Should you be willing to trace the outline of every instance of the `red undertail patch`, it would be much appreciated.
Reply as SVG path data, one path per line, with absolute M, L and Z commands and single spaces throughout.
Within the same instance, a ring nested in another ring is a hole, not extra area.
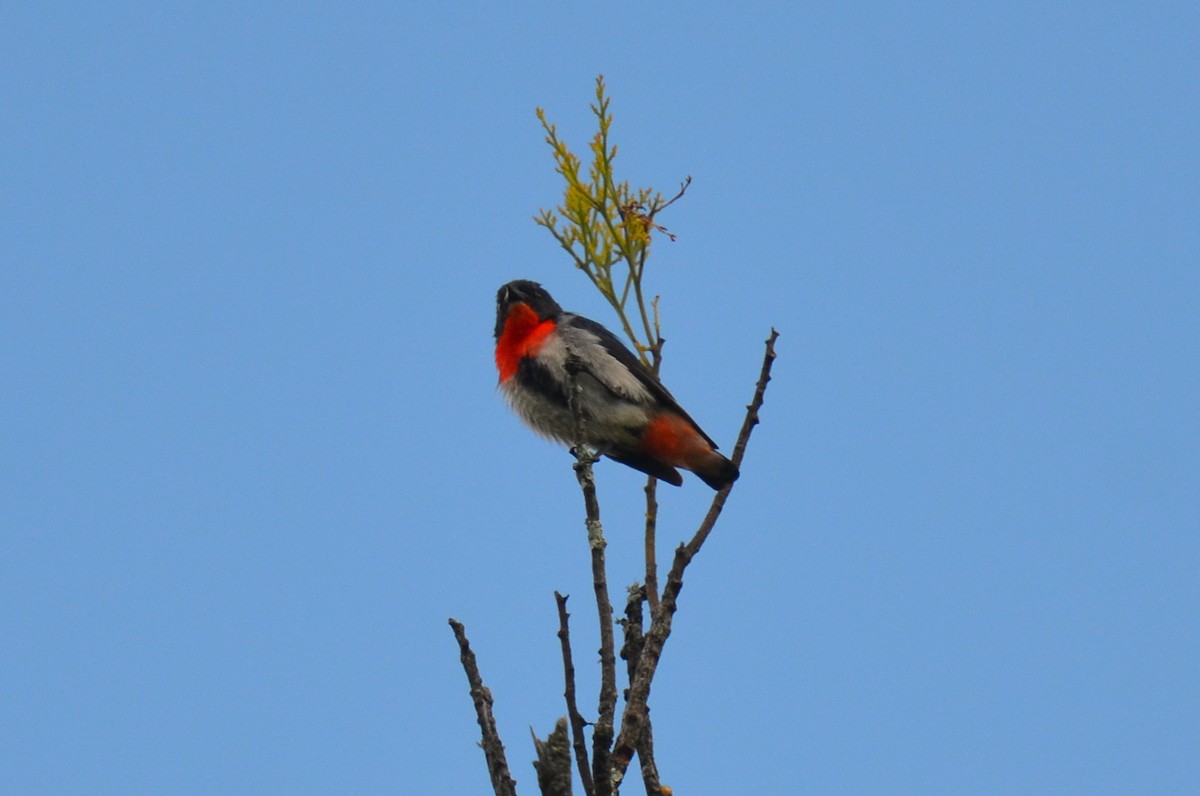
M 687 421 L 675 414 L 664 412 L 651 420 L 642 435 L 641 439 L 642 451 L 656 459 L 675 465 L 689 467 L 700 457 L 708 454 L 711 450 L 707 442 Z

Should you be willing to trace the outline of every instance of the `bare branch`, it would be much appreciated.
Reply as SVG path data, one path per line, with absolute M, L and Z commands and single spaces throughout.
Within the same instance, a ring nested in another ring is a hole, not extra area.
M 567 597 L 555 591 L 560 627 L 557 635 L 561 642 L 565 683 L 564 697 L 566 702 L 572 733 L 573 748 L 580 777 L 587 796 L 594 796 L 595 791 L 584 736 L 584 728 L 586 723 L 578 709 L 576 699 L 575 671 L 572 656 L 569 633 L 569 615 L 566 609 Z
M 490 691 L 483 684 L 475 656 L 471 649 L 462 624 L 451 618 L 449 623 L 459 644 L 461 661 L 469 682 L 470 689 L 482 735 L 482 745 L 495 796 L 516 796 L 515 782 L 511 776 L 505 756 L 504 748 L 499 735 L 492 710 L 493 701 Z
M 716 494 L 706 516 L 691 541 L 678 547 L 661 598 L 660 609 L 652 618 L 651 628 L 646 637 L 621 721 L 620 731 L 613 748 L 613 778 L 616 783 L 622 779 L 636 749 L 648 720 L 647 702 L 653 678 L 666 640 L 670 633 L 672 619 L 677 607 L 677 599 L 682 588 L 684 571 L 709 535 L 719 516 L 733 484 L 729 484 Z M 759 421 L 759 416 L 775 355 L 774 346 L 778 333 L 773 328 L 768 338 L 759 380 L 733 451 L 732 461 L 740 466 L 752 430 Z

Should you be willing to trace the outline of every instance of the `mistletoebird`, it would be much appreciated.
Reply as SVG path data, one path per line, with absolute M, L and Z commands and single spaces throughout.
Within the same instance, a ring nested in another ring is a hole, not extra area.
M 537 433 L 572 447 L 581 442 L 604 456 L 676 486 L 683 485 L 679 469 L 689 470 L 716 491 L 737 480 L 739 468 L 717 451 L 717 446 L 654 375 L 618 338 L 597 322 L 563 310 L 539 283 L 519 279 L 500 287 L 497 296 L 495 361 L 502 393 L 519 417 Z

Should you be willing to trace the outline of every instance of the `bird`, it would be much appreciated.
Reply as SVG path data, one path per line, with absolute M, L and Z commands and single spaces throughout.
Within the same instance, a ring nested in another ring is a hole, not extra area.
M 538 282 L 519 278 L 500 287 L 496 297 L 495 360 L 501 393 L 521 420 L 538 434 L 573 448 L 580 443 L 608 458 L 678 487 L 684 482 L 679 469 L 690 471 L 715 490 L 721 490 L 739 478 L 739 468 L 717 450 L 717 445 L 686 412 L 651 370 L 605 327 L 585 317 L 565 311 Z

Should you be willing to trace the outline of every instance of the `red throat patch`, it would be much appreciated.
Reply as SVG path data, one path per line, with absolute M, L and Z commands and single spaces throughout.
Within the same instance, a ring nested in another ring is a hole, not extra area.
M 521 302 L 510 307 L 501 335 L 496 344 L 495 359 L 501 382 L 506 381 L 516 373 L 521 359 L 530 356 L 535 356 L 544 344 L 548 336 L 556 330 L 556 323 L 552 320 L 541 321 L 530 306 Z

